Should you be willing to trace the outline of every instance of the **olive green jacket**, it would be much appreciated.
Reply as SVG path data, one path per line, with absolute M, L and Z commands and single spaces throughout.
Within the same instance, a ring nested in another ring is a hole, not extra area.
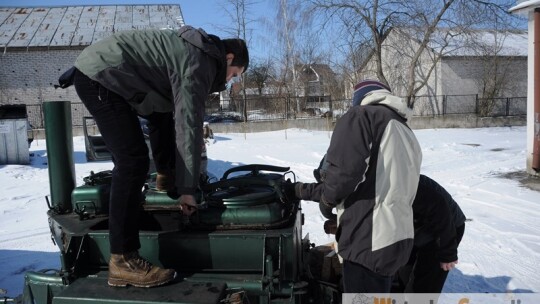
M 226 71 L 226 54 L 222 43 L 219 38 L 188 26 L 184 26 L 178 30 L 150 30 L 118 32 L 85 48 L 74 64 L 82 73 L 121 96 L 141 115 L 148 115 L 154 112 L 174 112 L 177 151 L 176 156 L 176 185 L 180 194 L 192 194 L 198 185 L 200 162 L 203 142 L 202 131 L 205 101 L 209 93 L 224 90 Z

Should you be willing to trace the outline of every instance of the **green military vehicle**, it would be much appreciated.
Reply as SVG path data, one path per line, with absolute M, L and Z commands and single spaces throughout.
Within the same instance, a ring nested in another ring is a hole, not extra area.
M 177 270 L 178 275 L 172 283 L 155 288 L 109 287 L 107 283 L 109 253 L 108 202 L 111 175 L 109 171 L 94 173 L 85 178 L 82 185 L 75 186 L 70 102 L 45 102 L 44 108 L 51 196 L 46 200 L 49 206 L 48 217 L 53 240 L 60 249 L 61 269 L 26 272 L 23 293 L 15 302 L 43 304 L 84 303 L 338 303 L 342 300 L 339 284 L 339 266 L 335 257 L 326 256 L 332 250 L 325 246 L 316 247 L 302 236 L 303 215 L 299 201 L 289 201 L 282 193 L 282 183 L 295 178 L 289 168 L 264 165 L 251 165 L 231 168 L 220 180 L 203 186 L 199 196 L 199 211 L 189 217 L 182 215 L 174 197 L 154 190 L 154 176 L 150 174 L 144 192 L 146 199 L 141 205 L 140 238 L 141 245 L 140 254 L 156 265 Z

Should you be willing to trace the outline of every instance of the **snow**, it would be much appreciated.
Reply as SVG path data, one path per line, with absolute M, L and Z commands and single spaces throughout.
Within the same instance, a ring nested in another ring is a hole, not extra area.
M 465 56 L 513 56 L 526 57 L 528 54 L 528 33 L 524 31 L 471 30 L 463 32 L 456 32 L 446 29 L 440 29 L 433 34 L 433 38 L 429 45 L 439 53 L 443 45 L 445 48 L 443 52 L 444 57 Z M 450 33 L 450 37 L 445 36 Z
M 459 265 L 449 275 L 444 292 L 540 292 L 540 274 L 537 270 L 540 263 L 540 193 L 524 187 L 517 180 L 505 178 L 504 174 L 515 172 L 524 172 L 526 156 L 526 127 L 506 127 L 502 128 L 414 130 L 423 149 L 422 173 L 434 178 L 450 192 L 462 208 L 468 219 L 464 238 L 459 248 Z M 0 289 L 8 290 L 6 296 L 15 296 L 22 292 L 25 271 L 59 267 L 58 248 L 51 242 L 46 213 L 47 207 L 45 198 L 49 193 L 45 140 L 35 140 L 30 148 L 32 155 L 30 165 L 0 165 L 0 273 Z M 239 134 L 215 134 L 215 141 L 208 146 L 209 171 L 218 177 L 233 166 L 257 163 L 291 167 L 299 181 L 314 182 L 312 172 L 318 165 L 330 142 L 331 132 L 290 129 L 272 132 Z M 324 219 L 319 213 L 317 203 L 303 202 L 302 207 L 306 216 L 302 234 L 308 234 L 312 243 L 325 244 L 333 241 L 333 237 L 325 234 L 323 230 Z M 86 163 L 83 137 L 74 137 L 74 154 L 77 182 L 81 185 L 83 177 L 88 175 L 91 170 L 96 172 L 113 168 L 110 162 Z
M 525 1 L 518 1 L 519 3 L 513 7 L 509 9 L 509 12 L 519 12 L 525 9 L 527 9 L 529 10 L 534 8 L 540 6 L 540 0 L 527 0 Z

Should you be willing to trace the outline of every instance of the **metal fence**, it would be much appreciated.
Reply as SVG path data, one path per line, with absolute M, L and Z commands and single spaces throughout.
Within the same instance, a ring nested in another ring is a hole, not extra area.
M 527 111 L 527 97 L 515 97 L 513 98 L 504 98 L 482 99 L 478 99 L 477 104 L 478 102 L 477 109 L 478 109 L 477 114 L 480 116 L 494 117 L 505 116 L 509 116 L 526 115 Z
M 250 98 L 245 99 L 241 98 L 233 99 L 226 102 L 211 99 L 206 102 L 206 110 L 205 121 L 214 122 L 233 122 L 279 120 L 288 119 L 301 119 L 321 117 L 332 117 L 337 118 L 347 111 L 350 106 L 350 100 L 342 100 L 336 101 L 327 96 L 317 99 L 301 97 L 285 96 L 279 97 L 264 96 L 260 97 Z M 523 116 L 527 114 L 527 97 L 514 97 L 487 99 L 480 98 L 476 95 L 440 95 L 436 96 L 416 96 L 413 111 L 415 116 L 434 116 L 456 114 L 474 114 L 485 117 L 512 116 Z M 33 105 L 27 105 L 28 118 L 32 128 L 44 128 L 42 104 Z M 84 116 L 91 116 L 84 105 L 79 102 L 71 103 L 72 113 L 72 126 L 82 126 Z
M 43 109 L 41 104 L 32 104 L 27 106 L 28 120 L 32 127 L 33 128 L 44 128 Z M 83 117 L 87 116 L 91 116 L 91 115 L 86 108 L 83 103 L 79 102 L 71 102 L 72 126 L 83 126 Z
M 329 96 L 322 96 L 319 98 L 312 98 L 288 96 L 259 96 L 261 97 L 239 98 L 224 101 L 216 100 L 209 100 L 206 104 L 206 115 L 205 120 L 212 122 L 225 122 L 258 121 L 274 120 L 293 119 L 300 119 L 340 115 L 348 109 L 350 101 L 332 101 Z

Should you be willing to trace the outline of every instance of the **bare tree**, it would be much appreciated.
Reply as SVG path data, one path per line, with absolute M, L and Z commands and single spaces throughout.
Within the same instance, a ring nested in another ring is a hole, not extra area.
M 296 67 L 298 54 L 297 56 L 296 43 L 297 33 L 300 31 L 299 16 L 300 11 L 299 6 L 294 0 L 280 0 L 278 6 L 278 13 L 276 17 L 276 23 L 278 27 L 280 41 L 283 46 L 282 61 L 281 59 L 282 65 L 281 72 L 279 76 L 280 83 L 284 84 L 284 88 L 286 89 L 288 95 L 298 96 L 297 71 Z M 295 98 L 296 110 L 299 111 L 299 102 L 297 98 Z
M 403 83 L 403 94 L 407 99 L 408 105 L 412 107 L 415 95 L 426 86 L 440 59 L 451 46 L 452 38 L 473 26 L 486 26 L 495 15 L 500 19 L 507 18 L 506 9 L 514 2 L 507 0 L 492 1 L 470 0 L 413 0 L 405 1 L 383 0 L 311 0 L 312 10 L 320 13 L 328 19 L 339 18 L 346 33 L 368 38 L 359 42 L 358 48 L 369 46 L 371 50 L 369 57 L 373 63 L 373 76 L 391 86 L 398 82 Z M 400 64 L 391 69 L 385 61 L 386 57 L 385 41 L 392 30 L 397 28 L 401 29 L 409 41 L 407 53 L 401 52 L 398 48 L 391 51 L 403 54 Z M 396 68 L 400 68 L 398 80 L 389 78 Z M 441 27 L 452 28 L 451 31 L 436 32 Z
M 259 96 L 263 94 L 263 90 L 269 80 L 275 78 L 274 72 L 274 68 L 272 62 L 273 61 L 269 58 L 263 61 L 261 60 L 255 60 L 250 63 L 250 68 L 247 72 L 246 79 L 247 77 L 246 85 L 249 87 L 253 87 L 257 88 Z
M 489 35 L 489 39 L 476 39 L 472 41 L 470 46 L 474 56 L 477 60 L 479 65 L 473 72 L 473 76 L 476 80 L 480 97 L 478 105 L 478 115 L 485 116 L 492 114 L 497 103 L 497 99 L 511 93 L 516 85 L 515 72 L 516 68 L 523 68 L 520 66 L 516 66 L 516 59 L 520 53 L 505 44 L 510 35 L 516 35 L 521 33 L 497 30 L 479 32 L 478 34 L 484 36 Z
M 227 0 L 228 5 L 225 7 L 225 11 L 227 12 L 234 25 L 229 31 L 233 36 L 241 38 L 249 45 L 250 43 L 252 30 L 248 27 L 256 21 L 247 17 L 251 8 L 257 1 L 251 0 Z M 245 92 L 246 85 L 246 81 L 247 75 L 242 76 L 242 90 L 243 106 L 242 115 L 245 123 L 247 120 L 247 107 L 246 90 Z

